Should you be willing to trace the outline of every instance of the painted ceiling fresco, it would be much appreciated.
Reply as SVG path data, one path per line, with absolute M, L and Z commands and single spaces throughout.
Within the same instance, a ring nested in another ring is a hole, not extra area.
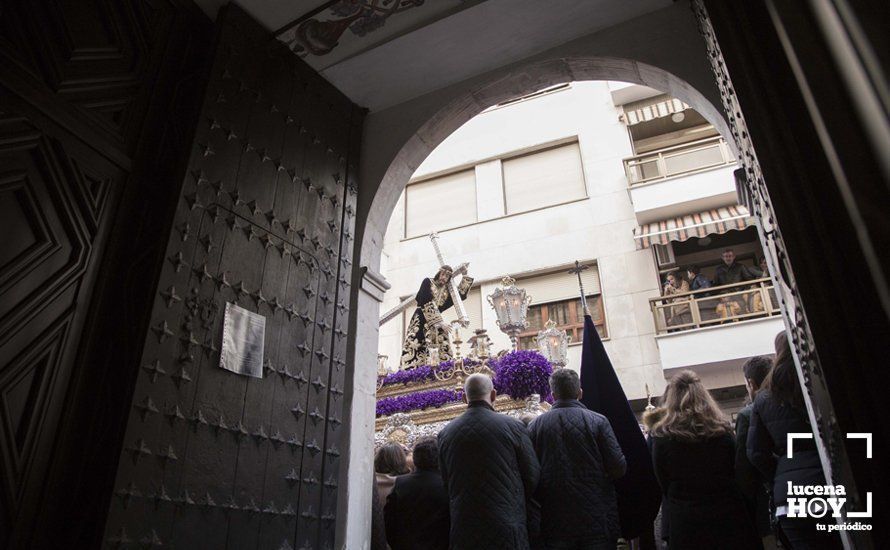
M 288 24 L 277 33 L 278 39 L 287 44 L 292 51 L 303 58 L 317 70 L 321 70 L 370 48 L 478 3 L 484 0 L 340 0 L 329 5 L 316 14 L 301 18 Z

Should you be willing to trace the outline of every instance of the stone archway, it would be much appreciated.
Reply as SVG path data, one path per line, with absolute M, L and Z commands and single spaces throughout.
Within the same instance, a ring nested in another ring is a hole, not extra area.
M 381 182 L 374 195 L 360 245 L 360 265 L 376 270 L 379 265 L 379 253 L 382 236 L 399 196 L 404 189 L 414 171 L 436 147 L 463 124 L 486 109 L 504 101 L 564 82 L 598 80 L 620 81 L 647 86 L 664 92 L 685 102 L 711 122 L 734 149 L 735 143 L 721 109 L 708 97 L 690 84 L 666 70 L 640 62 L 625 59 L 606 57 L 580 58 L 559 58 L 536 62 L 523 66 L 466 91 L 444 104 L 430 116 L 398 150 L 383 173 L 378 175 Z
M 358 246 L 354 256 L 359 267 L 354 282 L 354 322 L 350 326 L 353 347 L 350 351 L 354 371 L 350 396 L 350 430 L 349 457 L 341 474 L 349 481 L 341 490 L 339 515 L 348 518 L 339 535 L 340 540 L 361 540 L 369 527 L 373 445 L 379 305 L 389 285 L 378 272 L 384 234 L 399 197 L 415 170 L 436 147 L 463 124 L 486 109 L 507 100 L 564 82 L 600 80 L 622 81 L 647 86 L 667 93 L 685 102 L 711 122 L 735 149 L 729 126 L 715 102 L 718 98 L 707 81 L 709 95 L 669 71 L 646 63 L 614 57 L 587 57 L 579 56 L 544 59 L 521 65 L 486 79 L 427 108 L 424 114 L 413 113 L 415 120 L 420 120 L 414 132 L 403 140 L 387 159 L 373 158 L 377 169 L 363 167 L 363 178 L 380 181 L 367 211 L 363 226 L 360 216 L 356 232 Z

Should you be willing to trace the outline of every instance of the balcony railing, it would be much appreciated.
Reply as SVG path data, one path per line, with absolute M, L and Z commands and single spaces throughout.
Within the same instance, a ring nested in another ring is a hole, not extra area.
M 663 334 L 733 323 L 750 319 L 775 316 L 780 314 L 779 304 L 771 281 L 768 277 L 756 280 L 664 296 L 650 299 L 650 306 L 655 322 L 656 334 Z
M 737 162 L 724 139 L 720 137 L 713 137 L 681 145 L 666 148 L 629 158 L 624 160 L 626 175 L 631 186 L 658 181 L 732 164 Z

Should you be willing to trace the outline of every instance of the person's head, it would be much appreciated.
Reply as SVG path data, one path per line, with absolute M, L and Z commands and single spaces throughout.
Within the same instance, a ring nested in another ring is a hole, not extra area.
M 767 261 L 765 257 L 766 256 L 762 256 L 759 261 L 758 265 L 759 265 L 761 271 L 763 272 L 764 276 L 769 276 L 768 269 Z
M 549 378 L 549 383 L 554 399 L 559 400 L 573 400 L 582 398 L 582 392 L 578 373 L 571 369 L 565 368 L 561 368 L 554 371 Z
M 804 408 L 803 398 L 796 368 L 786 332 L 782 331 L 776 337 L 774 342 L 776 353 L 772 368 L 763 388 L 768 389 L 771 396 L 784 404 L 801 409 Z
M 755 356 L 747 360 L 742 367 L 746 383 L 748 393 L 751 399 L 755 397 L 757 393 L 763 385 L 765 380 L 769 373 L 772 366 L 772 359 L 765 356 Z
M 453 269 L 447 265 L 443 265 L 438 271 L 435 276 L 435 280 L 438 284 L 442 285 L 447 283 L 451 278 L 453 274 Z
M 728 266 L 732 264 L 735 259 L 735 255 L 734 250 L 730 248 L 726 248 L 722 253 L 722 259 L 724 263 Z
M 438 444 L 436 436 L 424 436 L 416 440 L 414 444 L 413 451 L 414 465 L 417 470 L 434 471 L 438 470 Z
M 492 380 L 488 375 L 481 373 L 474 373 L 467 378 L 464 384 L 464 400 L 468 403 L 476 401 L 484 401 L 492 405 L 497 395 L 497 393 L 493 386 Z
M 409 468 L 407 460 L 407 451 L 405 447 L 399 443 L 393 442 L 389 442 L 380 447 L 375 455 L 374 466 L 376 473 L 395 475 L 401 475 L 409 472 Z
M 689 265 L 686 269 L 688 279 L 692 280 L 701 273 L 701 268 L 696 265 Z
M 670 380 L 663 399 L 665 412 L 664 418 L 652 429 L 652 434 L 659 437 L 669 437 L 688 441 L 705 439 L 731 433 L 732 429 L 728 420 L 704 386 L 697 374 L 690 370 L 682 370 Z

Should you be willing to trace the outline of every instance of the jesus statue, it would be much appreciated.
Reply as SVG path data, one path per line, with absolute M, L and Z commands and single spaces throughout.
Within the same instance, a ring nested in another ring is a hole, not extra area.
M 416 308 L 408 324 L 401 359 L 401 369 L 409 369 L 430 363 L 430 348 L 438 348 L 440 361 L 450 360 L 453 356 L 449 335 L 451 328 L 441 314 L 454 305 L 449 291 L 450 279 L 459 274 L 463 276 L 457 288 L 461 299 L 465 299 L 473 283 L 473 278 L 466 276 L 467 265 L 463 264 L 454 271 L 449 265 L 443 265 L 434 277 L 424 279 L 416 296 Z

